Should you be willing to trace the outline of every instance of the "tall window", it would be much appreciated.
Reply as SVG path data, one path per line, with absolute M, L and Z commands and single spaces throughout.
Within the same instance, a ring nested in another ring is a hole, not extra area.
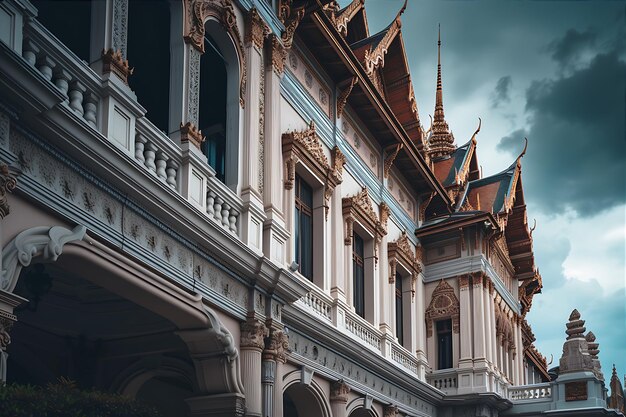
M 438 353 L 438 369 L 445 369 L 452 368 L 452 319 L 447 319 L 445 320 L 437 321 L 436 324 L 438 347 L 437 351 Z
M 296 175 L 295 184 L 295 259 L 299 266 L 299 270 L 301 274 L 310 280 L 313 280 L 313 242 L 312 219 L 313 190 L 300 176 Z
M 403 345 L 403 303 L 402 296 L 403 298 L 402 280 L 402 276 L 398 273 L 396 273 L 395 282 L 395 304 L 396 326 L 396 336 L 400 344 Z
M 364 289 L 365 285 L 364 272 L 364 240 L 356 233 L 354 233 L 353 238 L 353 304 L 356 312 L 360 317 L 365 317 L 365 293 Z

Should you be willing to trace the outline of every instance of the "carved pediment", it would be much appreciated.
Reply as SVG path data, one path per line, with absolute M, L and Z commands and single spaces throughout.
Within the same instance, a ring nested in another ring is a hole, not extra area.
M 397 268 L 397 262 L 399 261 L 408 268 L 411 275 L 411 290 L 413 297 L 415 294 L 415 284 L 418 275 L 422 270 L 422 269 L 417 260 L 408 238 L 407 234 L 403 230 L 401 237 L 394 242 L 388 243 L 388 256 L 390 267 L 389 283 L 391 284 L 395 283 L 395 279 Z
M 381 215 L 379 219 L 374 210 L 367 188 L 365 186 L 360 193 L 350 197 L 344 197 L 342 200 L 342 209 L 346 223 L 345 237 L 344 241 L 346 245 L 352 244 L 353 222 L 356 220 L 374 236 L 375 240 L 374 251 L 374 255 L 377 262 L 378 256 L 378 247 L 383 236 L 387 235 L 387 221 L 389 214 L 389 209 L 385 202 L 381 203 L 380 210 Z
M 441 319 L 452 318 L 453 332 L 455 333 L 459 333 L 459 326 L 460 306 L 459 301 L 455 294 L 454 290 L 445 280 L 441 280 L 440 282 L 433 292 L 430 303 L 426 311 L 425 315 L 427 331 L 427 337 L 432 337 L 433 333 L 433 322 Z
M 307 130 L 284 133 L 282 136 L 282 143 L 283 153 L 286 169 L 285 189 L 291 190 L 294 186 L 296 163 L 301 162 L 306 166 L 319 178 L 324 181 L 324 202 L 326 210 L 326 216 L 328 213 L 328 203 L 336 186 L 342 182 L 342 177 L 343 167 L 346 162 L 345 157 L 338 147 L 334 147 L 331 152 L 332 158 L 332 165 L 326 156 L 322 145 L 316 132 L 315 125 L 312 120 Z

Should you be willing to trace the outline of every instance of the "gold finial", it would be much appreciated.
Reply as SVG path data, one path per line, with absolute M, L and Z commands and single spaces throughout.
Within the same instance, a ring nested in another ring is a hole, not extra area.
M 436 89 L 436 99 L 433 125 L 429 151 L 431 157 L 435 158 L 450 155 L 456 148 L 454 145 L 454 137 L 450 131 L 445 118 L 443 103 L 442 73 L 441 68 L 441 31 L 439 24 L 438 39 L 437 45 L 438 49 L 437 80 Z
M 475 142 L 475 138 L 478 133 L 480 132 L 482 121 L 480 117 L 478 118 L 479 122 L 478 126 L 471 139 L 472 142 Z

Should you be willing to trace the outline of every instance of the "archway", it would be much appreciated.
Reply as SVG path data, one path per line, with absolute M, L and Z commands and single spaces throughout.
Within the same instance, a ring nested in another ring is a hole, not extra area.
M 317 383 L 313 378 L 303 383 L 302 380 L 302 372 L 299 370 L 288 373 L 284 378 L 283 401 L 283 417 L 331 417 L 330 407 L 323 389 Z
M 17 235 L 3 250 L 3 266 L 6 272 L 0 283 L 0 289 L 28 298 L 29 302 L 16 312 L 19 320 L 14 327 L 8 376 L 10 381 L 45 383 L 56 377 L 66 376 L 77 381 L 80 386 L 119 391 L 123 384 L 114 384 L 114 377 L 130 365 L 149 373 L 143 376 L 143 384 L 134 384 L 135 395 L 150 400 L 160 400 L 160 394 L 169 389 L 176 391 L 178 400 L 174 409 L 163 409 L 165 415 L 178 415 L 186 413 L 186 402 L 193 408 L 212 409 L 214 403 L 223 405 L 226 397 L 230 408 L 218 412 L 236 415 L 243 407 L 243 390 L 240 378 L 239 359 L 231 336 L 212 311 L 205 308 L 199 296 L 189 293 L 130 259 L 85 235 L 85 228 L 80 226 L 72 230 L 56 226 L 28 229 Z M 185 365 L 172 368 L 165 365 L 173 361 Z M 32 357 L 38 361 L 36 366 L 30 366 Z

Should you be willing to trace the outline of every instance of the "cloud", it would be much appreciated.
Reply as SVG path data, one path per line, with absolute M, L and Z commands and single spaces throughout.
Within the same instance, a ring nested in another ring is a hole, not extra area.
M 505 150 L 513 154 L 519 152 L 521 137 L 529 137 L 529 152 L 523 163 L 523 174 L 525 186 L 533 190 L 534 199 L 543 212 L 562 213 L 573 209 L 579 216 L 592 216 L 623 203 L 626 199 L 626 145 L 624 123 L 625 108 L 624 101 L 626 63 L 619 58 L 619 50 L 596 55 L 585 68 L 578 69 L 567 75 L 562 75 L 552 79 L 534 80 L 526 92 L 526 112 L 528 116 L 528 127 L 514 132 L 502 138 L 497 146 L 499 150 Z M 565 57 L 574 52 L 561 45 L 558 56 Z
M 492 94 L 492 107 L 496 108 L 500 106 L 501 104 L 510 102 L 510 90 L 512 85 L 512 81 L 511 76 L 503 76 L 497 81 L 496 85 Z
M 576 64 L 583 54 L 592 50 L 596 43 L 597 35 L 596 33 L 590 30 L 580 32 L 575 29 L 569 29 L 563 37 L 555 40 L 549 44 L 547 49 L 552 53 L 551 57 L 563 67 L 573 64 Z

